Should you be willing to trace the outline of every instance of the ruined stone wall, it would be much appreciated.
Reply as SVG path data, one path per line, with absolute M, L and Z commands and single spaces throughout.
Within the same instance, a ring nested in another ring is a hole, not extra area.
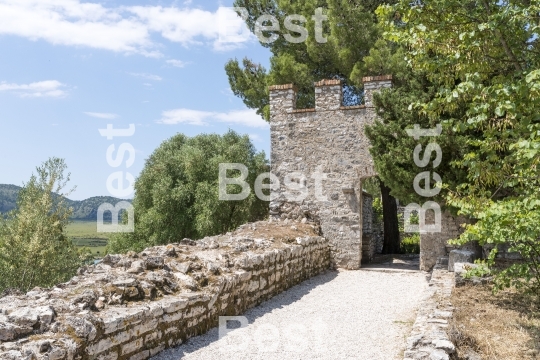
M 372 106 L 373 92 L 381 88 L 391 86 L 391 76 L 364 78 L 365 106 L 342 107 L 342 83 L 338 80 L 324 80 L 315 84 L 315 109 L 296 109 L 296 88 L 292 85 L 280 85 L 270 87 L 271 164 L 272 172 L 280 181 L 280 188 L 272 191 L 274 198 L 270 205 L 271 216 L 300 220 L 304 218 L 320 222 L 323 236 L 329 240 L 332 251 L 332 261 L 335 266 L 350 269 L 358 269 L 361 264 L 363 243 L 362 214 L 362 200 L 361 179 L 375 175 L 372 158 L 369 152 L 370 145 L 363 128 L 374 121 L 375 112 Z M 299 200 L 291 199 L 299 193 L 288 189 L 285 183 L 286 176 L 297 183 L 307 186 L 310 194 L 304 199 Z M 322 190 L 320 194 L 315 194 L 315 185 L 317 173 L 327 175 L 322 181 Z
M 440 257 L 448 256 L 449 249 L 448 244 L 448 240 L 457 238 L 463 233 L 464 229 L 461 225 L 468 221 L 464 216 L 455 216 L 447 212 L 442 212 L 441 217 L 441 233 L 420 233 L 420 269 L 426 271 L 430 271 L 435 265 Z M 426 224 L 430 224 L 434 223 L 434 211 L 426 211 Z M 462 247 L 460 248 L 473 250 L 478 251 L 472 243 L 471 245 Z
M 315 224 L 293 224 L 260 222 L 243 226 L 236 232 L 195 241 L 185 239 L 180 243 L 151 248 L 137 254 L 133 252 L 124 256 L 108 255 L 100 264 L 79 269 L 79 275 L 51 289 L 35 289 L 26 294 L 6 296 L 0 299 L 0 359 L 55 360 L 60 359 L 139 360 L 146 359 L 169 347 L 177 345 L 218 325 L 219 316 L 238 315 L 300 282 L 329 269 L 330 255 L 328 241 L 317 235 L 319 230 Z
M 511 244 L 499 244 L 497 247 L 496 259 L 504 261 L 510 261 L 510 262 L 518 260 L 522 260 L 524 258 L 517 252 L 513 252 L 509 251 Z M 484 244 L 482 251 L 482 257 L 487 258 L 490 254 L 491 251 L 495 248 L 495 244 Z

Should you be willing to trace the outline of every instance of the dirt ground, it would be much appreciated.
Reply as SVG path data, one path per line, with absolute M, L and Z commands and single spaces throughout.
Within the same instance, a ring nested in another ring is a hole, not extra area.
M 490 285 L 469 285 L 455 288 L 452 297 L 452 303 L 455 307 L 454 318 L 449 327 L 451 340 L 456 344 L 457 352 L 453 356 L 454 360 L 462 359 L 475 360 L 503 360 L 540 359 L 540 307 L 537 299 L 520 294 L 512 290 L 508 290 L 493 294 Z

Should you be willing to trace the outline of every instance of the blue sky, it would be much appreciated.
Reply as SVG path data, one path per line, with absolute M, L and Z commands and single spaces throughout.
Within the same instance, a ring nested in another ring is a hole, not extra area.
M 107 178 L 115 171 L 128 171 L 136 177 L 143 168 L 145 160 L 161 142 L 179 132 L 192 136 L 201 133 L 224 133 L 230 128 L 242 134 L 249 134 L 255 146 L 269 154 L 269 128 L 265 122 L 231 93 L 223 65 L 231 58 L 241 59 L 246 56 L 267 67 L 270 54 L 250 35 L 240 19 L 221 7 L 231 7 L 233 1 L 152 1 L 0 0 L 0 154 L 0 183 L 20 185 L 29 179 L 36 166 L 53 156 L 65 158 L 77 189 L 70 197 L 76 199 L 109 194 L 106 187 Z M 109 166 L 106 159 L 107 148 L 113 143 L 118 148 L 125 141 L 136 149 L 134 164 L 128 169 L 123 165 L 117 168 Z M 132 123 L 137 126 L 134 136 L 111 140 L 101 137 L 98 130 L 112 124 L 117 128 L 126 128 Z

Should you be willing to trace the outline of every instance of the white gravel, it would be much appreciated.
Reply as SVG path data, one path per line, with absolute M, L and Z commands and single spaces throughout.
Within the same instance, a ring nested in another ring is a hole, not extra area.
M 250 324 L 240 329 L 235 329 L 219 340 L 217 327 L 201 336 L 190 339 L 183 345 L 165 351 L 155 356 L 153 360 L 171 360 L 181 359 L 192 360 L 241 359 L 281 360 L 290 359 L 340 359 L 383 360 L 402 359 L 405 342 L 415 318 L 415 314 L 427 285 L 426 274 L 419 272 L 331 271 L 306 281 L 277 296 L 244 314 Z M 229 327 L 235 324 L 229 321 Z

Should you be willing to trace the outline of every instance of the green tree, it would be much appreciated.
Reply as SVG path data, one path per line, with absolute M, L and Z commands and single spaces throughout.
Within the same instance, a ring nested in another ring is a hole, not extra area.
M 78 267 L 87 259 L 84 253 L 80 253 L 66 236 L 64 230 L 68 223 L 72 210 L 66 206 L 66 200 L 62 191 L 71 176 L 64 174 L 67 168 L 63 159 L 51 158 L 37 168 L 37 175 L 32 175 L 29 182 L 24 185 L 19 194 L 16 208 L 8 213 L 6 219 L 0 219 L 0 286 L 0 291 L 9 288 L 14 288 L 26 291 L 36 286 L 48 287 L 67 280 L 75 274 Z
M 536 220 L 540 213 L 540 200 L 538 167 L 540 143 L 540 6 L 539 0 L 525 1 L 505 1 L 485 0 L 475 1 L 437 0 L 425 3 L 401 1 L 397 5 L 380 7 L 379 13 L 384 21 L 387 39 L 398 43 L 407 49 L 407 57 L 412 70 L 424 73 L 435 89 L 434 96 L 427 101 L 417 103 L 413 108 L 415 112 L 432 122 L 443 121 L 456 137 L 462 137 L 463 155 L 452 159 L 454 168 L 460 169 L 466 173 L 455 185 L 448 184 L 447 202 L 459 209 L 461 213 L 479 221 L 469 226 L 457 243 L 477 240 L 481 243 L 510 244 L 510 251 L 518 251 L 525 259 L 524 263 L 516 264 L 499 274 L 499 286 L 523 286 L 540 294 L 540 269 L 538 265 L 540 226 Z M 492 264 L 496 253 L 496 247 L 489 257 Z
M 435 142 L 440 146 L 442 155 L 441 162 L 434 171 L 438 173 L 449 188 L 454 188 L 460 183 L 466 180 L 466 169 L 451 166 L 454 161 L 463 157 L 467 150 L 467 136 L 473 135 L 454 133 L 450 124 L 443 122 L 464 109 L 460 108 L 452 113 L 441 113 L 437 119 L 431 119 L 416 108 L 412 108 L 410 104 L 425 103 L 434 98 L 437 88 L 421 73 L 415 73 L 408 69 L 396 73 L 393 80 L 396 86 L 374 95 L 374 102 L 378 116 L 373 125 L 366 127 L 366 133 L 370 140 L 372 146 L 370 150 L 374 160 L 376 170 L 380 177 L 391 190 L 391 194 L 398 198 L 402 204 L 414 203 L 423 204 L 427 199 L 417 194 L 413 187 L 414 178 L 421 172 L 432 169 L 436 154 L 432 153 L 428 167 L 419 167 L 414 163 L 413 152 L 416 146 L 420 145 L 423 153 L 429 143 Z M 442 123 L 442 134 L 437 137 L 423 137 L 417 140 L 407 134 L 406 129 L 412 128 L 413 124 L 419 124 L 421 128 L 432 128 Z M 450 210 L 455 210 L 446 206 L 447 189 L 443 189 L 438 195 L 428 199 L 438 203 Z M 435 187 L 435 182 L 431 181 L 430 188 Z
M 231 130 L 222 136 L 214 134 L 203 134 L 191 138 L 179 133 L 162 143 L 149 158 L 135 184 L 136 193 L 133 202 L 135 213 L 135 231 L 131 233 L 115 234 L 110 240 L 110 252 L 125 252 L 129 250 L 141 250 L 149 246 L 177 242 L 185 238 L 197 239 L 207 236 L 225 233 L 244 223 L 264 219 L 268 214 L 268 203 L 259 199 L 252 190 L 246 200 L 236 201 L 227 201 L 219 200 L 218 184 L 219 164 L 226 163 L 239 163 L 244 165 L 250 170 L 246 182 L 252 187 L 257 176 L 261 173 L 268 171 L 268 165 L 263 152 L 257 153 L 247 135 L 241 136 Z M 240 193 L 240 186 L 228 184 L 228 194 Z M 233 171 L 227 174 L 228 177 L 240 176 Z
M 235 0 L 235 6 L 246 8 L 249 15 L 246 23 L 250 30 L 255 34 L 256 20 L 262 15 L 274 15 L 282 25 L 287 15 L 296 14 L 304 16 L 307 21 L 304 25 L 308 31 L 309 35 L 306 41 L 298 43 L 289 42 L 283 37 L 287 35 L 298 37 L 297 33 L 292 33 L 282 26 L 277 40 L 271 43 L 260 43 L 273 53 L 270 61 L 271 67 L 268 71 L 260 65 L 248 59 L 242 61 L 243 68 L 237 59 L 229 61 L 225 67 L 232 90 L 236 95 L 242 98 L 247 106 L 254 109 L 267 120 L 269 119 L 268 95 L 268 86 L 293 82 L 299 88 L 297 103 L 298 108 L 314 107 L 314 82 L 324 79 L 338 78 L 344 81 L 344 103 L 359 102 L 362 84 L 362 77 L 368 75 L 385 75 L 392 72 L 391 67 L 396 65 L 393 56 L 373 66 L 366 65 L 364 59 L 375 45 L 380 35 L 374 10 L 380 5 L 389 1 L 371 0 L 367 1 L 355 0 L 311 0 L 299 2 L 280 0 Z M 315 36 L 315 22 L 312 18 L 318 8 L 324 8 L 323 14 L 329 19 L 323 22 L 323 32 L 326 42 L 318 42 Z M 384 41 L 378 43 L 380 51 L 389 51 L 382 45 L 387 45 Z M 263 32 L 264 36 L 268 37 L 273 33 Z
M 299 2 L 280 0 L 260 0 L 256 1 L 236 0 L 235 6 L 246 8 L 249 15 L 246 22 L 251 31 L 255 33 L 256 21 L 262 15 L 274 15 L 282 25 L 287 15 L 296 14 L 304 16 L 307 21 L 304 25 L 310 35 L 305 42 L 294 43 L 285 40 L 284 35 L 299 36 L 283 28 L 279 33 L 277 40 L 271 43 L 260 43 L 272 52 L 270 60 L 271 68 L 268 70 L 248 59 L 244 59 L 241 64 L 237 59 L 229 61 L 225 67 L 233 93 L 241 98 L 248 107 L 256 109 L 257 113 L 269 120 L 269 99 L 268 86 L 279 84 L 294 83 L 298 88 L 297 108 L 314 108 L 314 82 L 324 79 L 336 78 L 344 81 L 344 104 L 355 105 L 361 101 L 362 76 L 392 74 L 406 66 L 399 48 L 388 42 L 381 39 L 375 11 L 380 4 L 394 2 L 375 0 L 311 0 Z M 399 247 L 399 239 L 396 200 L 390 193 L 390 188 L 384 185 L 385 180 L 382 176 L 381 189 L 384 193 L 383 200 L 385 231 L 385 251 L 392 252 Z M 315 22 L 312 18 L 318 8 L 323 8 L 328 21 L 323 22 L 323 32 L 326 42 L 317 41 L 315 34 Z M 268 38 L 272 33 L 262 32 Z

